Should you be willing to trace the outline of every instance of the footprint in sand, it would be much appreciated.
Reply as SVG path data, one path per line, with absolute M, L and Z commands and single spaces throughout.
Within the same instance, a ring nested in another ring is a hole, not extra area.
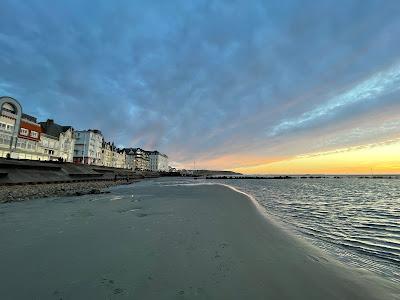
M 116 288 L 115 290 L 114 288 L 113 294 L 123 294 L 124 292 L 124 290 L 120 288 Z
M 221 243 L 220 246 L 221 248 L 225 248 L 230 245 L 227 243 Z
M 142 209 L 142 207 L 132 207 L 130 208 L 129 208 L 117 210 L 117 212 L 122 213 L 132 212 L 137 211 Z
M 137 213 L 136 216 L 139 217 L 145 217 L 149 215 L 150 214 L 142 213 Z
M 113 295 L 122 294 L 126 291 L 124 289 L 116 287 L 114 287 L 114 280 L 106 278 L 103 277 L 101 280 L 101 284 L 107 288 L 108 289 L 112 290 Z

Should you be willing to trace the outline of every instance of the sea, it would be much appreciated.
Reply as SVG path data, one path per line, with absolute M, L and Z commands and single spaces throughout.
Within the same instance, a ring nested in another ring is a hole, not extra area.
M 390 280 L 400 283 L 400 179 L 386 178 L 377 179 L 353 177 L 302 178 L 298 177 L 290 179 L 217 179 L 203 180 L 208 183 L 214 182 L 231 186 L 252 196 L 265 208 L 267 215 L 295 234 L 307 240 L 321 249 L 327 252 L 346 264 L 355 267 L 369 270 Z

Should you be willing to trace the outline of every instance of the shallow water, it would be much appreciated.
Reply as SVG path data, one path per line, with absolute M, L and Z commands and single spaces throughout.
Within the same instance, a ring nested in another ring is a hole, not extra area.
M 322 178 L 318 179 L 264 180 L 215 180 L 215 182 L 231 185 L 255 197 L 258 202 L 266 208 L 268 213 L 275 219 L 284 224 L 297 234 L 307 239 L 319 247 L 327 251 L 346 263 L 361 268 L 367 269 L 391 280 L 400 282 L 400 181 L 396 179 L 371 179 L 349 178 L 333 179 Z

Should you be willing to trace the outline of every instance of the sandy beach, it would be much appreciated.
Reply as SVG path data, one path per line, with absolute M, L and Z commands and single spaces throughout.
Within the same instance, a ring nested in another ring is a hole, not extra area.
M 0 299 L 7 299 L 351 299 L 398 299 L 399 291 L 394 284 L 365 271 L 350 269 L 283 230 L 266 218 L 247 196 L 221 185 L 165 185 L 163 180 L 151 180 L 129 185 L 111 188 L 109 194 L 87 195 L 76 197 L 48 198 L 0 205 Z

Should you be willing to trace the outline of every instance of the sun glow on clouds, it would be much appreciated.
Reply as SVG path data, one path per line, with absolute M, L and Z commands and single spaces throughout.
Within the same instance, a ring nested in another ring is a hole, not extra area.
M 273 128 L 269 136 L 275 136 L 279 134 L 290 130 L 297 127 L 302 127 L 308 123 L 334 113 L 337 110 L 349 105 L 355 104 L 359 102 L 376 101 L 381 97 L 393 92 L 400 90 L 400 64 L 396 64 L 387 70 L 379 72 L 371 77 L 355 86 L 349 90 L 332 98 L 322 105 L 304 114 L 298 118 L 281 122 L 281 123 Z
M 267 174 L 372 174 L 396 174 L 400 173 L 400 138 L 393 140 L 380 143 L 347 148 L 326 152 L 316 153 L 299 156 L 291 159 L 248 167 L 234 169 L 235 171 L 250 174 L 260 173 Z
M 315 172 L 335 169 L 330 160 L 347 159 L 352 152 L 371 150 L 353 149 L 345 153 L 329 153 L 325 151 L 375 143 L 400 137 L 400 41 L 400 5 L 395 1 L 385 1 L 385 6 L 375 0 L 347 0 L 338 5 L 335 1 L 288 1 L 287 5 L 280 5 L 280 1 L 174 1 L 100 1 L 95 7 L 88 1 L 25 1 L 2 0 L 0 13 L 0 96 L 9 95 L 21 101 L 24 111 L 43 121 L 50 118 L 63 125 L 71 125 L 76 129 L 99 128 L 107 139 L 126 147 L 142 147 L 149 150 L 156 149 L 168 155 L 172 166 L 192 168 L 196 159 L 196 168 L 249 170 L 253 172 L 304 172 L 308 163 Z M 300 154 L 317 152 L 326 153 L 316 157 L 295 157 Z M 396 164 L 388 158 L 386 167 L 391 170 Z M 352 163 L 346 161 L 342 169 L 347 172 Z M 361 164 L 354 156 L 356 167 Z

